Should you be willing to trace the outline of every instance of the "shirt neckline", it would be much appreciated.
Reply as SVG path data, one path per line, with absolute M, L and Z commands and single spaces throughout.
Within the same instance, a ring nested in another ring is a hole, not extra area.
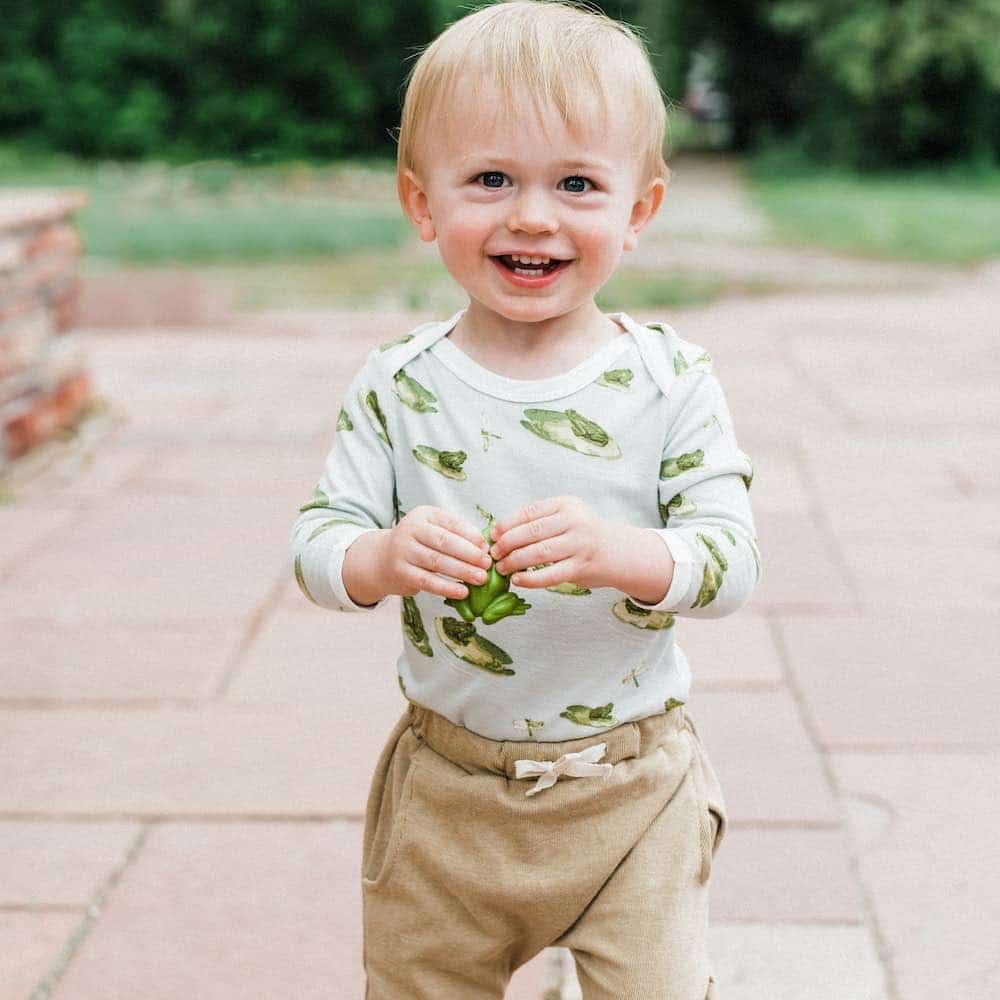
M 482 366 L 451 341 L 446 336 L 456 325 L 468 307 L 467 306 L 442 323 L 429 350 L 457 376 L 472 387 L 495 397 L 516 402 L 539 401 L 558 398 L 576 391 L 589 384 L 612 365 L 613 361 L 631 347 L 634 342 L 634 321 L 623 312 L 608 313 L 609 317 L 621 325 L 630 336 L 620 335 L 603 345 L 587 358 L 566 372 L 539 379 L 517 379 L 502 375 Z

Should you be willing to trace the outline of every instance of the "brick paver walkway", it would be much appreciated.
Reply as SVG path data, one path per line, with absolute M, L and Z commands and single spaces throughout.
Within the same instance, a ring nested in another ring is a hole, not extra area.
M 97 389 L 111 405 L 57 461 L 12 485 L 0 521 L 0 1000 L 354 999 L 362 996 L 359 865 L 365 797 L 378 750 L 404 705 L 392 667 L 401 645 L 397 598 L 372 615 L 324 614 L 299 595 L 286 558 L 289 530 L 329 447 L 343 389 L 370 347 L 432 317 L 338 314 L 235 327 L 84 331 Z M 713 868 L 712 955 L 725 1000 L 994 1000 L 1000 993 L 1000 878 L 993 835 L 1000 756 L 995 719 L 1000 469 L 1000 283 L 984 272 L 919 290 L 806 293 L 735 301 L 667 315 L 683 336 L 710 349 L 728 394 L 741 444 L 755 462 L 753 498 L 766 577 L 748 607 L 734 617 L 676 626 L 696 678 L 690 706 L 726 789 L 732 827 Z M 552 951 L 516 972 L 507 998 L 540 1000 Z

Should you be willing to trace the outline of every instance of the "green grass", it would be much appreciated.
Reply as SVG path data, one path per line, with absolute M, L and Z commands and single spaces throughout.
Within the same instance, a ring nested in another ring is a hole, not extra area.
M 251 261 L 345 255 L 362 249 L 399 247 L 408 237 L 410 228 L 394 199 L 394 173 L 389 166 L 343 163 L 324 167 L 298 163 L 255 167 L 215 161 L 175 165 L 154 161 L 131 164 L 114 162 L 86 163 L 67 156 L 29 153 L 12 146 L 0 146 L 0 185 L 81 189 L 89 193 L 89 204 L 75 216 L 89 257 L 112 263 L 196 263 L 216 261 Z
M 628 312 L 659 308 L 675 308 L 699 305 L 713 301 L 726 292 L 731 290 L 724 279 L 711 274 L 681 273 L 664 274 L 661 270 L 629 269 L 616 272 L 595 296 L 595 302 L 602 311 L 624 311 Z
M 763 154 L 747 161 L 747 176 L 754 199 L 769 217 L 782 244 L 811 245 L 864 256 L 943 264 L 973 264 L 1000 255 L 1000 168 L 960 167 L 867 175 L 784 162 L 779 155 Z

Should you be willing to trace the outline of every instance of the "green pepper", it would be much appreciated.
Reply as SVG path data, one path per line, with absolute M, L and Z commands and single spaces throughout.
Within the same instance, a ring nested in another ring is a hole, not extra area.
M 502 574 L 496 568 L 496 563 L 492 558 L 486 581 L 478 585 L 468 585 L 468 595 L 463 599 L 447 598 L 444 603 L 454 608 L 466 622 L 471 622 L 477 617 L 481 617 L 484 623 L 490 624 L 510 615 L 522 615 L 532 606 L 516 595 L 509 593 L 510 587 L 509 575 Z M 491 532 L 494 519 L 491 515 L 479 508 L 489 521 L 481 533 L 488 546 L 492 544 Z

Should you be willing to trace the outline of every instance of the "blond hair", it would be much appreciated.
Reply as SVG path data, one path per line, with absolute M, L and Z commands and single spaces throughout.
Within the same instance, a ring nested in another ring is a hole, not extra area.
M 504 115 L 516 114 L 529 96 L 537 116 L 545 103 L 554 103 L 564 123 L 573 131 L 580 120 L 580 95 L 595 95 L 607 114 L 626 114 L 633 123 L 634 146 L 640 166 L 640 191 L 655 178 L 669 179 L 670 173 L 662 154 L 667 125 L 667 108 L 639 30 L 597 10 L 564 0 L 500 0 L 477 9 L 451 24 L 422 51 L 403 83 L 406 89 L 397 141 L 397 183 L 407 167 L 421 177 L 420 150 L 424 127 L 441 103 L 450 97 L 457 78 L 469 70 L 474 91 L 478 92 L 478 79 L 491 78 L 501 91 Z M 606 93 L 609 77 L 625 85 L 623 106 L 610 109 Z

